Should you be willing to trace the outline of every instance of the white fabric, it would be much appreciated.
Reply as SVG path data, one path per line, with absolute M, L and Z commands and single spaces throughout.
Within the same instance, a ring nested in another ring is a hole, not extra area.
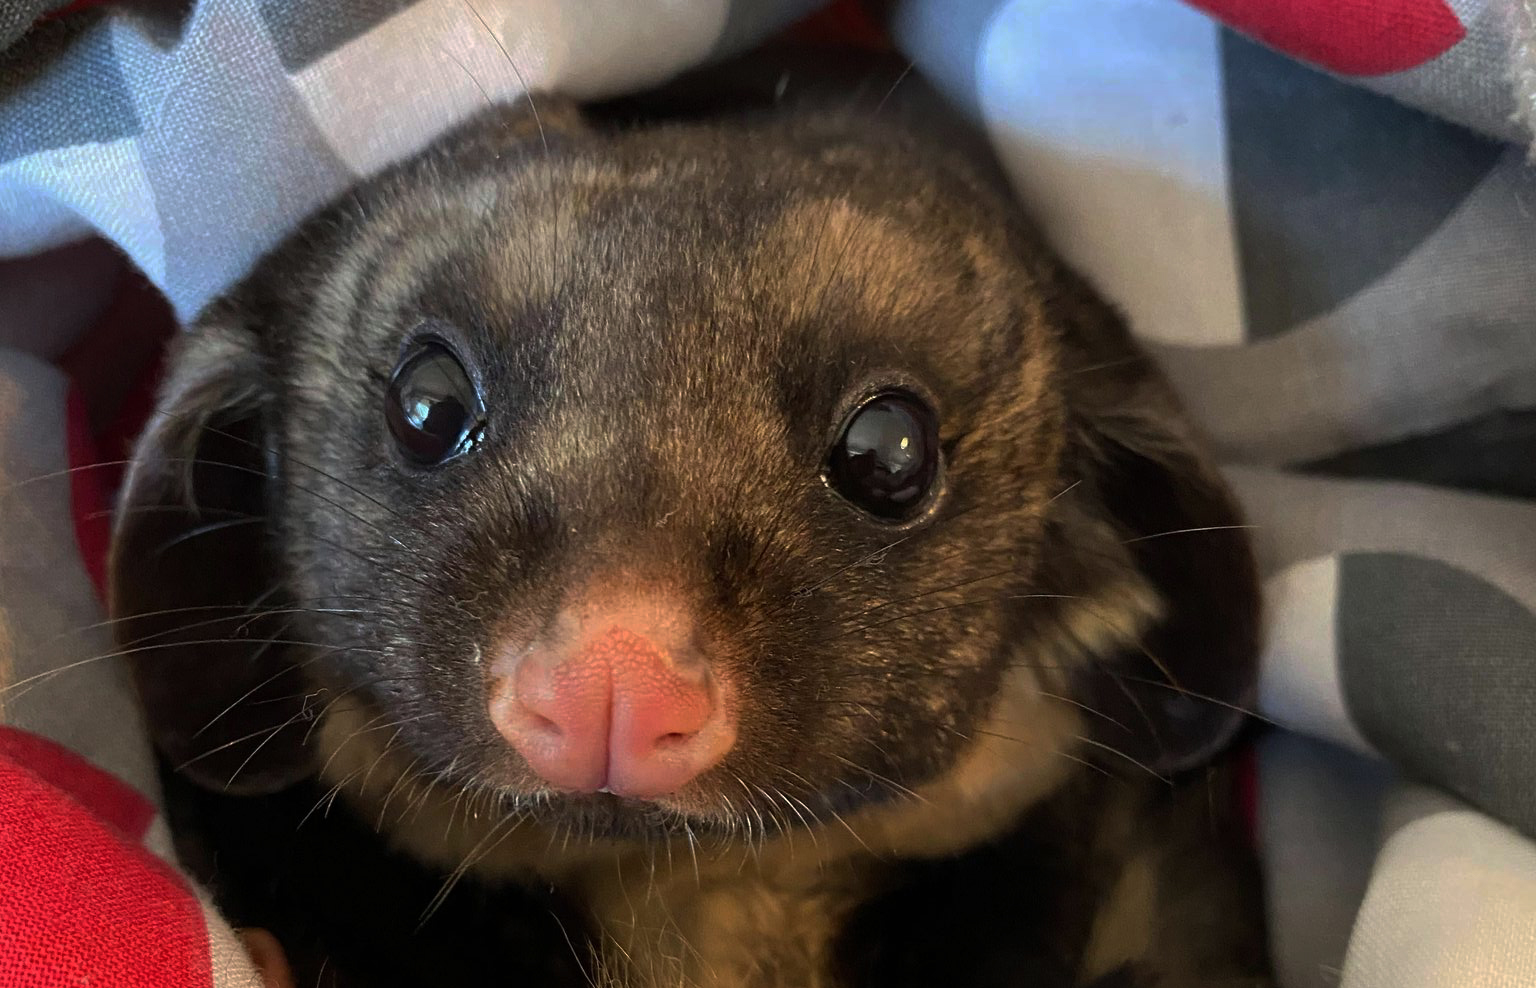
M 1356 925 L 1343 971 L 1342 988 L 1527 988 L 1536 983 L 1536 847 L 1507 828 L 1444 797 L 1421 790 L 1405 790 L 1394 797 L 1390 812 L 1399 822 L 1380 855 Z
M 66 381 L 57 369 L 29 356 L 0 350 L 0 544 L 5 550 L 0 556 L 0 722 L 53 739 L 157 801 L 158 783 L 142 721 L 123 662 L 111 657 L 114 647 L 102 605 L 81 563 L 72 520 L 65 426 Z
M 1260 708 L 1282 727 L 1316 738 L 1331 741 L 1358 752 L 1374 753 L 1350 719 L 1344 700 L 1334 634 L 1338 586 L 1338 559 L 1332 555 L 1297 563 L 1269 577 L 1264 586 L 1267 615 L 1266 643 L 1261 662 Z

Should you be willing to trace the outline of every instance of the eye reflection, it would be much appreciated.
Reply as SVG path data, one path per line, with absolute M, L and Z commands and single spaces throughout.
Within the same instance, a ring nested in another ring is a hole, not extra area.
M 939 460 L 937 425 L 933 412 L 917 398 L 903 392 L 889 392 L 871 398 L 854 413 L 830 454 L 824 477 L 833 489 L 865 512 L 880 519 L 898 521 L 914 515 L 937 479 Z

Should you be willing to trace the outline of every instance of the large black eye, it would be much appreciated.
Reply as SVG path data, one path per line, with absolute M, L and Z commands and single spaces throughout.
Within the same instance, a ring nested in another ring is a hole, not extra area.
M 901 392 L 890 392 L 870 398 L 852 416 L 833 448 L 824 477 L 832 488 L 862 510 L 883 520 L 902 521 L 917 513 L 938 476 L 940 454 L 936 420 L 932 411 L 914 396 Z
M 484 417 L 484 408 L 480 397 L 459 360 L 447 346 L 436 340 L 424 341 L 410 351 L 395 370 L 389 385 L 385 409 L 388 425 L 402 453 L 411 461 L 422 466 L 439 464 L 472 448 L 479 436 Z

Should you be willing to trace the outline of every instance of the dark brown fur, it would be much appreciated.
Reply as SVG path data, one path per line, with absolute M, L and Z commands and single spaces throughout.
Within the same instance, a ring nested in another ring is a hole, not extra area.
M 415 861 L 491 883 L 554 885 L 577 907 L 603 977 L 619 984 L 809 987 L 829 985 L 1256 984 L 1264 963 L 1254 887 L 1224 808 L 1229 784 L 1198 769 L 1231 738 L 1252 687 L 1259 613 L 1252 561 L 1231 496 L 1203 457 L 1170 391 L 1107 306 L 1041 247 L 991 182 L 898 129 L 812 114 L 597 134 L 568 107 L 547 100 L 537 121 L 523 109 L 493 109 L 312 221 L 202 317 L 186 338 L 129 476 L 113 558 L 114 613 L 137 657 L 138 678 L 163 750 L 192 775 L 231 792 L 264 793 L 315 775 Z M 488 724 L 480 655 L 498 636 L 532 634 L 574 582 L 596 573 L 681 587 L 742 694 L 740 740 L 722 765 L 660 806 L 548 794 Z M 849 404 L 887 383 L 919 390 L 938 410 L 945 456 L 943 493 L 927 516 L 894 529 L 861 516 L 825 488 L 818 471 Z M 393 460 L 381 412 L 384 384 L 409 334 L 430 318 L 456 339 L 486 395 L 490 426 L 479 450 L 434 472 L 410 472 Z

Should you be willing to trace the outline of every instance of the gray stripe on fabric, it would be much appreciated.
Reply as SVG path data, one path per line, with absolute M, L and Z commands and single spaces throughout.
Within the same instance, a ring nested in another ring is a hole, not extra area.
M 1536 614 L 1511 596 L 1476 575 L 1439 561 L 1398 553 L 1358 553 L 1341 559 L 1336 632 L 1341 679 L 1350 713 L 1370 742 L 1410 774 L 1456 794 L 1528 834 L 1536 833 L 1536 785 L 1532 785 L 1536 754 Z

